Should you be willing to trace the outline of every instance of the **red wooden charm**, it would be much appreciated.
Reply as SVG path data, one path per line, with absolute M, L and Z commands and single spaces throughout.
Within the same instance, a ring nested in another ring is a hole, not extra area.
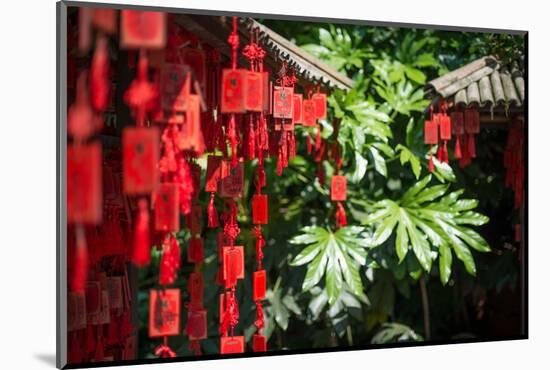
M 238 279 L 244 279 L 244 251 L 242 246 L 227 247 L 227 246 L 223 248 L 224 275 L 223 273 L 226 288 L 230 288 L 235 286 Z
M 101 146 L 98 142 L 84 146 L 68 146 L 67 151 L 67 214 L 69 223 L 100 224 L 102 217 L 102 179 Z
M 237 70 L 229 69 L 224 69 L 223 72 L 222 82 L 221 113 L 245 113 L 246 72 L 246 70 L 236 69 Z
M 244 169 L 242 157 L 238 162 L 237 166 L 233 167 L 230 160 L 225 160 L 222 162 L 221 169 L 219 186 L 219 190 L 220 196 L 230 198 L 238 198 L 242 197 L 243 188 L 244 182 Z
M 303 108 L 302 104 L 303 100 L 303 95 L 301 94 L 293 94 L 293 122 L 296 124 L 302 124 L 303 122 Z
M 114 34 L 116 31 L 116 20 L 117 12 L 115 9 L 103 8 L 94 8 L 92 18 L 92 24 L 97 28 L 106 33 L 110 34 Z
M 256 333 L 253 337 L 253 352 L 265 352 L 267 349 L 267 340 L 265 336 L 257 334 Z
M 322 93 L 317 93 L 312 95 L 312 100 L 314 104 L 315 112 L 315 118 L 318 119 L 326 119 L 327 109 L 327 99 L 326 94 Z
M 439 118 L 440 138 L 443 140 L 451 140 L 451 121 L 450 117 L 446 114 L 441 114 Z
M 464 134 L 464 117 L 463 112 L 459 111 L 454 111 L 450 113 L 450 117 L 452 130 L 452 134 L 455 135 L 460 135 Z
M 150 290 L 149 321 L 149 337 L 157 337 L 174 335 L 178 335 L 180 330 L 180 289 L 165 289 L 163 290 Z
M 220 337 L 220 352 L 221 354 L 244 353 L 244 336 L 235 336 L 231 337 L 227 336 L 228 337 Z
M 202 263 L 204 260 L 204 242 L 202 238 L 191 238 L 189 242 L 188 251 L 188 262 L 193 263 Z
M 157 184 L 157 166 L 159 158 L 159 142 L 160 138 L 158 128 L 154 127 L 149 128 L 133 127 L 128 127 L 124 129 L 122 136 L 123 154 L 123 182 L 124 192 L 129 195 L 144 194 L 152 192 Z
M 192 236 L 194 236 L 201 233 L 202 227 L 202 209 L 200 205 L 198 204 L 194 204 L 191 209 L 191 213 L 187 216 L 188 226 L 191 232 Z
M 262 73 L 258 72 L 254 72 L 248 71 L 246 74 L 246 83 L 245 106 L 246 110 L 254 112 L 262 112 L 264 105 L 263 98 L 263 78 Z
M 179 202 L 179 198 L 178 185 L 174 183 L 162 183 L 156 191 L 155 204 L 155 229 L 158 231 L 166 231 L 164 232 L 178 231 L 180 227 Z
M 332 177 L 331 184 L 331 200 L 334 201 L 345 201 L 347 196 L 347 186 L 346 177 L 344 176 L 340 176 L 336 175 Z
M 205 184 L 205 192 L 216 192 L 218 189 L 218 182 L 221 176 L 221 170 L 222 156 L 217 156 L 209 155 L 207 160 L 207 164 Z
M 121 17 L 121 35 L 120 39 L 121 47 L 125 49 L 132 48 L 140 48 L 159 49 L 164 48 L 166 41 L 166 13 L 162 12 L 155 12 L 132 10 L 122 10 Z
M 188 319 L 186 327 L 186 332 L 190 340 L 201 340 L 207 338 L 207 314 L 206 310 L 188 310 Z
M 289 119 L 293 119 L 293 88 L 289 87 L 285 87 L 275 86 L 273 93 L 273 117 L 278 118 Z
M 266 272 L 265 270 L 261 270 L 259 271 L 255 271 L 253 277 L 253 300 L 256 301 L 260 300 L 265 299 L 266 287 Z
M 167 63 L 163 65 L 160 74 L 160 85 L 162 93 L 161 102 L 163 109 L 167 111 L 184 112 L 187 108 L 186 104 L 188 96 L 190 95 L 190 87 L 191 79 L 186 66 L 179 64 L 171 64 Z
M 315 110 L 315 106 L 312 100 L 307 99 L 303 101 L 303 124 L 304 126 L 313 127 L 316 125 Z
M 469 108 L 465 110 L 464 114 L 465 128 L 465 132 L 469 134 L 478 134 L 480 131 L 480 119 L 478 110 L 475 108 Z
M 425 144 L 436 145 L 438 142 L 438 128 L 437 124 L 438 123 L 433 120 L 426 120 L 425 123 Z
M 204 150 L 204 138 L 202 134 L 200 123 L 200 96 L 191 93 L 186 100 L 186 116 L 185 123 L 182 127 L 177 139 L 177 145 L 180 150 L 189 150 L 193 149 L 196 153 L 202 154 Z
M 202 308 L 203 304 L 203 298 L 204 286 L 202 274 L 199 272 L 193 272 L 190 274 L 189 281 L 190 305 L 192 308 L 197 309 Z
M 268 196 L 265 194 L 254 194 L 252 200 L 252 215 L 253 223 L 257 225 L 260 224 L 268 224 Z

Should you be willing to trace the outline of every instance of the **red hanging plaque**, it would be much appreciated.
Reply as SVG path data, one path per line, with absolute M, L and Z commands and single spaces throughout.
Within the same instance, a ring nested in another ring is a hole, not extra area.
M 201 233 L 202 227 L 202 209 L 200 205 L 201 204 L 194 204 L 191 209 L 191 213 L 187 216 L 188 225 L 187 225 L 191 232 L 192 236 L 194 236 Z
M 425 144 L 436 145 L 438 142 L 438 128 L 437 124 L 438 123 L 433 120 L 426 120 L 425 123 Z
M 193 263 L 202 263 L 204 260 L 204 242 L 202 238 L 194 238 L 194 237 L 190 239 L 188 249 L 188 262 Z
M 222 90 L 221 113 L 245 113 L 246 72 L 246 70 L 236 69 L 237 70 L 229 69 L 223 69 L 222 86 Z
M 124 192 L 130 195 L 143 194 L 152 192 L 157 184 L 157 166 L 159 158 L 159 143 L 160 137 L 158 128 L 154 127 L 149 128 L 141 127 L 126 127 L 123 131 L 122 137 L 123 153 L 123 182 Z
M 166 41 L 166 13 L 162 12 L 155 12 L 132 10 L 122 10 L 121 17 L 121 33 L 120 40 L 121 48 L 125 49 L 132 48 L 140 48 L 159 49 L 164 48 Z
M 315 116 L 316 119 L 326 119 L 327 107 L 327 99 L 326 94 L 322 93 L 317 93 L 312 95 L 312 100 L 314 104 Z
M 245 107 L 247 111 L 257 112 L 261 112 L 264 106 L 263 97 L 263 78 L 262 73 L 249 71 L 246 74 L 246 82 Z
M 267 340 L 265 336 L 259 334 L 255 334 L 253 337 L 253 352 L 265 352 L 267 349 Z
M 469 134 L 478 134 L 480 131 L 480 119 L 478 110 L 475 108 L 469 108 L 465 110 L 464 114 L 465 128 L 465 132 Z
M 264 270 L 258 270 L 260 271 L 255 271 L 253 275 L 253 300 L 256 301 L 260 300 L 265 299 L 266 287 L 266 271 Z
M 115 9 L 103 8 L 93 8 L 92 23 L 95 27 L 108 34 L 114 34 L 116 31 L 116 17 L 117 13 Z
M 344 176 L 340 176 L 336 175 L 332 177 L 331 184 L 331 200 L 334 201 L 345 201 L 347 196 L 347 186 L 346 177 Z
M 441 114 L 439 118 L 440 138 L 443 140 L 451 140 L 451 122 L 450 117 L 446 114 Z
M 100 224 L 102 217 L 102 202 L 101 145 L 98 143 L 94 143 L 84 146 L 68 146 L 67 151 L 67 215 L 69 223 Z
M 167 232 L 178 231 L 180 227 L 179 210 L 179 198 L 178 185 L 174 183 L 162 183 L 156 191 L 155 204 L 155 229 L 158 231 L 163 231 Z
M 296 124 L 302 124 L 303 122 L 303 109 L 302 105 L 303 99 L 303 95 L 301 94 L 293 94 L 293 122 Z
M 230 288 L 236 285 L 237 279 L 244 279 L 244 250 L 242 246 L 235 246 L 233 247 L 227 246 L 223 248 L 223 261 L 224 273 L 223 275 L 225 283 L 226 288 Z
M 463 112 L 459 111 L 454 111 L 450 113 L 451 124 L 452 128 L 452 134 L 455 135 L 460 135 L 464 134 L 464 120 L 463 122 L 464 117 Z
M 231 337 L 227 336 L 220 338 L 220 352 L 221 354 L 244 353 L 244 336 L 235 336 Z
M 161 69 L 160 76 L 160 87 L 162 94 L 161 98 L 162 108 L 167 111 L 184 112 L 187 108 L 186 104 L 188 96 L 190 95 L 190 88 L 191 80 L 190 75 L 186 66 L 179 64 L 175 64 L 165 63 Z
M 287 87 L 275 86 L 273 93 L 273 117 L 278 118 L 289 119 L 293 118 L 293 87 Z
M 315 111 L 315 107 L 313 101 L 308 99 L 304 100 L 303 101 L 303 126 L 314 127 L 316 124 Z
M 230 160 L 226 160 L 222 161 L 221 168 L 219 186 L 219 190 L 220 196 L 228 198 L 238 198 L 242 197 L 243 188 L 244 182 L 244 170 L 242 157 L 238 162 L 237 166 L 233 167 Z
M 252 200 L 252 215 L 253 223 L 257 225 L 260 224 L 268 224 L 268 196 L 265 194 L 254 194 Z
M 202 308 L 203 304 L 203 291 L 204 293 L 203 284 L 203 278 L 201 272 L 193 272 L 190 274 L 189 281 L 190 305 L 192 308 L 197 309 Z
M 149 337 L 157 337 L 175 335 L 179 335 L 180 317 L 180 289 L 165 289 L 163 290 L 150 290 L 149 321 Z
M 207 315 L 206 310 L 188 310 L 188 319 L 186 327 L 186 332 L 190 340 L 199 340 L 206 339 L 207 335 Z
M 216 192 L 218 188 L 218 182 L 221 176 L 221 169 L 222 157 L 218 156 L 209 155 L 207 160 L 207 164 L 205 186 L 205 192 Z

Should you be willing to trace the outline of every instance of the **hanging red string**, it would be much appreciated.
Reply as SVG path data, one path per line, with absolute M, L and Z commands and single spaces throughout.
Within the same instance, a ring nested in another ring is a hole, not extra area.
M 432 172 L 434 171 L 433 152 L 433 145 L 438 145 L 438 123 L 434 120 L 434 116 L 433 112 L 434 108 L 433 105 L 430 105 L 430 119 L 425 121 L 425 125 L 424 136 L 425 144 L 430 144 L 429 155 L 430 155 L 429 160 L 429 171 Z

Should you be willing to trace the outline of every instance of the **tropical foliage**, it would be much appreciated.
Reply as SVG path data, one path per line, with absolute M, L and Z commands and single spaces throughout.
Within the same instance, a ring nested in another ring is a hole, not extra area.
M 478 156 L 492 159 L 478 162 L 460 171 L 453 159 L 450 166 L 436 160 L 433 175 L 428 172 L 428 148 L 423 143 L 423 112 L 429 103 L 424 97 L 423 88 L 426 81 L 475 59 L 487 51 L 479 47 L 491 41 L 491 34 L 484 34 L 360 26 L 340 26 L 312 23 L 263 20 L 267 25 L 353 79 L 356 85 L 350 92 L 334 91 L 329 98 L 329 119 L 322 122 L 322 137 L 342 144 L 343 170 L 348 180 L 348 200 L 345 205 L 350 226 L 335 230 L 334 225 L 334 206 L 330 201 L 328 188 L 316 179 L 316 164 L 306 156 L 305 137 L 314 135 L 314 130 L 297 126 L 298 155 L 281 176 L 277 178 L 275 163 L 267 162 L 266 170 L 269 180 L 265 192 L 278 201 L 270 202 L 270 222 L 263 230 L 267 241 L 264 266 L 268 273 L 268 300 L 266 306 L 266 329 L 271 349 L 296 349 L 367 343 L 376 344 L 437 338 L 447 339 L 459 335 L 490 336 L 488 332 L 476 329 L 480 306 L 475 296 L 514 287 L 517 279 L 517 266 L 511 225 L 514 220 L 512 195 L 504 190 L 501 160 L 506 135 L 501 132 L 482 132 L 478 140 Z M 250 230 L 250 199 L 253 193 L 253 185 L 247 182 L 238 220 L 242 231 L 237 243 L 245 245 L 249 271 L 253 271 L 254 237 Z M 249 278 L 238 292 L 242 320 L 236 330 L 243 330 L 247 339 L 253 334 L 254 309 Z M 217 349 L 217 330 L 218 290 L 208 288 L 205 294 L 211 338 L 203 342 L 204 352 L 213 354 Z M 217 268 L 215 234 L 206 234 L 205 281 L 214 281 Z M 139 314 L 146 316 L 146 289 L 153 286 L 159 256 L 155 256 L 150 269 L 140 270 L 140 300 L 144 307 Z M 179 339 L 178 355 L 190 354 L 185 337 Z M 145 340 L 140 343 L 142 353 L 150 353 L 156 342 Z M 326 161 L 323 165 L 328 179 L 336 172 L 333 164 Z M 184 268 L 179 284 L 184 288 L 189 271 Z M 337 139 L 334 134 L 333 116 L 340 121 Z M 253 164 L 246 168 L 245 178 L 250 179 L 255 168 Z M 183 243 L 187 236 L 178 235 Z

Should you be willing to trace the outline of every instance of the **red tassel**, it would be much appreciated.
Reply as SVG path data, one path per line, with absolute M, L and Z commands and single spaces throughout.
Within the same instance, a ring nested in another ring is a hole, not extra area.
M 161 358 L 172 358 L 176 356 L 176 353 L 166 344 L 161 344 L 155 348 L 154 353 L 157 356 Z
M 306 139 L 307 150 L 307 154 L 310 155 L 312 151 L 312 145 L 311 141 L 310 136 L 308 133 Z
M 317 171 L 317 177 L 321 186 L 324 186 L 325 184 L 325 175 L 324 170 L 322 164 L 322 162 L 318 162 Z
M 120 333 L 118 321 L 111 317 L 111 318 L 108 329 L 107 344 L 110 345 L 115 345 L 119 342 L 120 338 Z
M 318 126 L 315 140 L 315 150 L 318 151 L 320 149 L 321 145 L 321 138 L 322 140 L 321 132 L 321 128 L 322 127 Z
M 228 127 L 228 138 L 230 143 L 231 149 L 231 161 L 232 167 L 236 167 L 238 163 L 237 154 L 237 148 L 238 140 L 236 130 L 235 114 L 231 114 Z
M 476 150 L 475 135 L 473 134 L 469 134 L 468 137 L 468 145 L 469 151 L 471 158 L 476 158 Z
M 210 199 L 207 210 L 208 218 L 208 227 L 211 228 L 215 228 L 219 227 L 219 219 L 217 211 L 215 207 L 214 201 L 215 199 L 215 193 L 211 191 L 210 198 Z
M 291 131 L 289 134 L 290 137 L 289 142 L 289 155 L 290 159 L 294 159 L 296 156 L 296 145 L 294 131 Z
M 455 154 L 454 152 L 455 159 L 461 159 L 462 157 L 461 147 L 460 142 L 459 136 L 456 136 L 455 147 Z
M 347 225 L 347 219 L 345 210 L 341 202 L 337 202 L 337 210 L 335 215 L 336 221 L 336 228 L 338 229 Z
M 260 301 L 256 301 L 255 303 L 256 307 L 256 317 L 254 323 L 258 331 L 262 329 L 265 325 L 264 314 L 262 306 Z
M 133 262 L 140 267 L 147 265 L 150 261 L 150 245 L 149 222 L 148 202 L 146 198 L 141 198 L 138 203 L 139 208 L 135 223 L 134 238 L 134 245 Z
M 254 159 L 255 157 L 255 143 L 256 137 L 254 129 L 253 118 L 251 114 L 249 120 L 248 142 L 248 153 L 249 159 Z
M 82 292 L 84 291 L 86 285 L 88 273 L 88 250 L 87 246 L 85 233 L 83 225 L 77 225 L 76 230 L 76 246 L 74 266 L 74 273 L 72 281 L 72 285 L 73 291 Z
M 163 253 L 160 264 L 159 283 L 161 285 L 168 285 L 172 284 L 176 281 L 177 277 L 177 273 L 179 269 L 180 265 L 180 251 L 179 244 L 176 238 L 168 234 L 164 240 L 163 245 Z
M 430 150 L 429 167 L 429 172 L 433 172 L 434 170 L 434 164 L 433 159 L 432 146 L 430 146 Z
M 104 355 L 104 347 L 102 335 L 100 334 L 96 343 L 95 361 L 99 362 L 103 360 L 105 356 Z M 101 332 L 102 326 L 99 329 L 101 334 Z
M 176 182 L 179 183 L 179 191 L 180 209 L 182 214 L 186 215 L 191 212 L 191 206 L 194 189 L 194 184 L 193 179 L 189 165 L 184 158 L 179 158 L 178 164 L 179 168 L 178 169 Z
M 438 145 L 437 158 L 439 162 L 442 162 L 443 160 L 443 148 L 441 144 Z
M 449 162 L 448 156 L 447 141 L 444 141 L 443 148 L 443 161 L 448 164 Z

